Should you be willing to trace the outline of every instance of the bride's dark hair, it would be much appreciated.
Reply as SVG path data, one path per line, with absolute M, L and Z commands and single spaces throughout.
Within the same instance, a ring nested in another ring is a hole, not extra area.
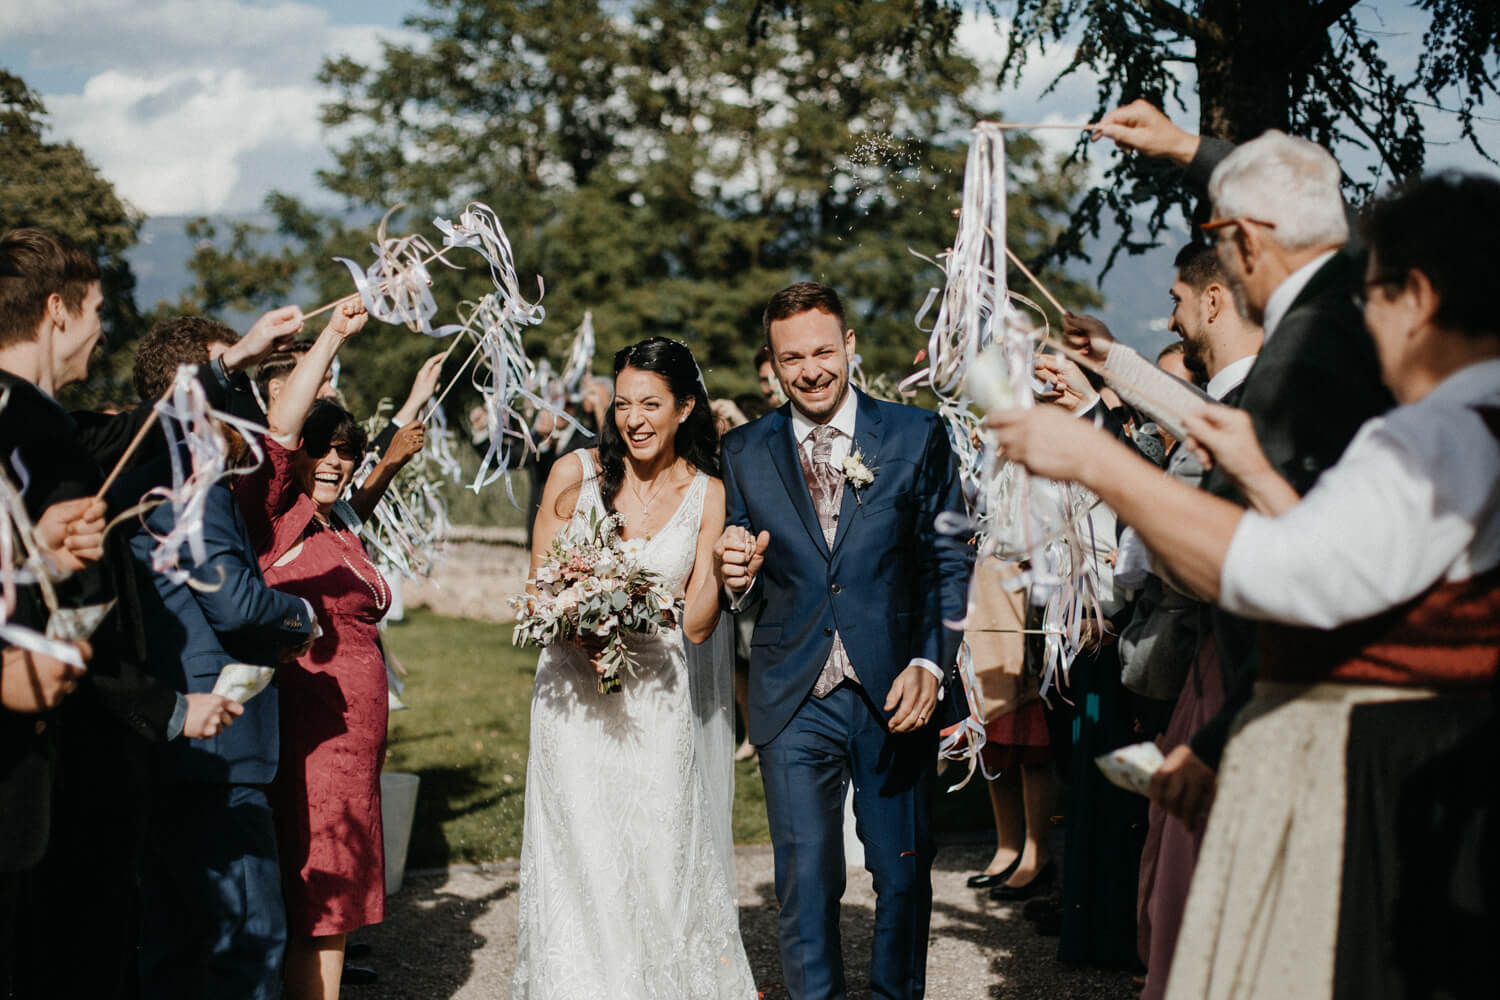
M 622 349 L 615 355 L 613 371 L 617 386 L 620 373 L 627 367 L 653 373 L 666 380 L 678 408 L 693 400 L 692 412 L 677 428 L 674 445 L 676 453 L 697 469 L 713 476 L 719 476 L 718 434 L 698 367 L 690 350 L 684 344 L 662 337 L 652 337 Z M 606 508 L 614 513 L 614 501 L 623 485 L 626 448 L 615 422 L 612 402 L 608 418 L 602 422 L 599 435 L 599 457 L 603 472 L 601 492 Z

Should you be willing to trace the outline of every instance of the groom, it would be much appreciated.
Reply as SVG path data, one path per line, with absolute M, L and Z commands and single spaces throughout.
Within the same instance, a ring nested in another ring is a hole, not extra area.
M 929 411 L 875 400 L 851 388 L 848 375 L 856 344 L 837 294 L 828 286 L 804 281 L 777 292 L 765 310 L 763 324 L 775 373 L 791 399 L 788 405 L 723 437 L 727 523 L 715 551 L 736 610 L 752 588 L 765 599 L 752 640 L 748 737 L 759 749 L 775 862 L 785 988 L 795 1000 L 823 1000 L 846 995 L 839 936 L 839 903 L 845 887 L 843 804 L 852 779 L 857 827 L 878 896 L 869 985 L 875 998 L 919 998 L 924 995 L 933 848 L 930 821 L 938 729 L 931 719 L 960 638 L 942 623 L 964 613 L 969 562 L 965 548 L 935 534 L 934 520 L 941 511 L 963 511 L 957 471 L 943 424 Z

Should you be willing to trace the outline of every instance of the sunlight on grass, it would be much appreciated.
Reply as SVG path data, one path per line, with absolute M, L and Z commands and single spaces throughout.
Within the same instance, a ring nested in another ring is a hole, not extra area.
M 537 656 L 536 649 L 511 647 L 511 625 L 443 617 L 419 610 L 408 612 L 407 623 L 392 626 L 383 634 L 386 645 L 409 673 L 404 699 L 411 710 L 393 713 L 386 770 L 418 773 L 422 780 L 408 861 L 411 870 L 518 857 L 521 842 L 530 700 Z M 738 843 L 768 841 L 762 786 L 752 760 L 737 766 L 734 834 Z

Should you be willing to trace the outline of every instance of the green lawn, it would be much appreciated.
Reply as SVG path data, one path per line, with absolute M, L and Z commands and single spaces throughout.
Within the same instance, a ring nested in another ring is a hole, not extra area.
M 404 699 L 411 709 L 393 714 L 386 769 L 418 773 L 422 780 L 407 866 L 416 869 L 518 857 L 521 841 L 530 699 L 538 651 L 511 646 L 511 626 L 438 616 L 421 610 L 408 613 L 408 620 L 385 631 L 385 642 L 409 673 Z M 737 770 L 734 830 L 738 842 L 768 841 L 762 786 L 752 762 L 744 762 Z

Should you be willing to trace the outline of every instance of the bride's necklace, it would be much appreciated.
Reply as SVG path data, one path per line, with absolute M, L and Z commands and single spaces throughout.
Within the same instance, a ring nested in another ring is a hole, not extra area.
M 650 522 L 652 505 L 660 495 L 670 479 L 670 470 L 665 470 L 658 477 L 656 488 L 652 491 L 649 497 L 643 497 L 638 480 L 634 481 L 628 480 L 632 493 L 641 507 L 639 521 L 642 526 L 646 525 Z M 645 531 L 644 536 L 648 541 L 655 532 Z
M 375 581 L 373 585 L 347 557 L 345 552 L 350 545 L 330 522 L 319 517 L 317 522 L 331 533 L 339 545 L 339 557 L 344 564 L 364 585 L 372 593 L 377 611 L 384 612 L 390 601 L 390 594 L 379 571 L 375 568 Z M 362 560 L 374 570 L 367 557 Z

